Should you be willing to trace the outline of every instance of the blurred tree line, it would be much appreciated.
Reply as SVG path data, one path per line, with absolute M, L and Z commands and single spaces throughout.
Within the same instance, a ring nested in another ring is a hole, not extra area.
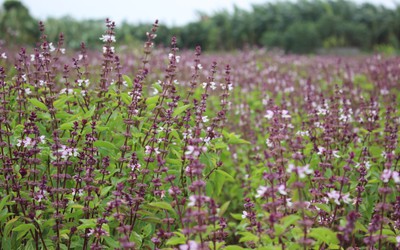
M 179 27 L 169 27 L 162 24 L 158 32 L 157 43 L 163 45 L 168 46 L 171 36 L 176 34 L 181 48 L 193 48 L 197 45 L 201 45 L 204 50 L 231 50 L 247 46 L 268 47 L 280 48 L 292 53 L 312 53 L 321 48 L 356 47 L 362 50 L 367 51 L 382 47 L 398 50 L 400 45 L 400 5 L 393 9 L 370 4 L 358 4 L 344 0 L 300 0 L 296 2 L 282 1 L 253 5 L 249 11 L 235 7 L 233 12 L 221 11 L 212 14 L 200 13 L 198 20 Z M 0 11 L 0 38 L 8 43 L 33 44 L 38 38 L 37 20 L 31 17 L 26 7 L 16 0 L 7 0 Z M 47 33 L 50 40 L 56 41 L 59 33 L 63 31 L 68 47 L 78 48 L 82 40 L 91 48 L 101 46 L 98 39 L 104 30 L 104 20 L 77 21 L 69 17 L 56 19 L 49 19 L 45 21 Z M 139 24 L 133 25 L 125 22 L 117 27 L 117 39 L 119 44 L 136 45 L 144 41 L 146 32 L 151 24 Z

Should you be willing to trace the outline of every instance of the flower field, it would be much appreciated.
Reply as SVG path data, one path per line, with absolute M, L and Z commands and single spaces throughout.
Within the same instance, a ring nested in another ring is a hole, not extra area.
M 88 51 L 83 43 L 80 51 L 67 50 L 62 34 L 58 41 L 48 41 L 44 25 L 40 24 L 41 37 L 35 49 L 22 48 L 18 51 L 0 47 L 0 249 L 229 249 L 395 249 L 400 247 L 400 151 L 399 145 L 400 58 L 374 55 L 352 57 L 287 55 L 262 49 L 250 49 L 228 53 L 202 53 L 200 46 L 191 51 L 179 51 L 176 39 L 172 36 L 170 48 L 157 48 L 157 22 L 150 29 L 143 47 L 132 50 L 119 45 L 115 38 L 115 24 L 108 19 L 105 33 L 99 36 L 99 51 Z

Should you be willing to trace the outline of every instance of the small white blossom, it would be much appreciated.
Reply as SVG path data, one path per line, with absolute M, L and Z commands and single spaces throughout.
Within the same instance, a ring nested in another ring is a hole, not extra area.
M 106 34 L 104 35 L 102 35 L 99 39 L 104 42 L 109 42 L 107 41 L 116 42 L 115 36 L 114 35 L 110 35 Z
M 285 185 L 282 184 L 278 186 L 278 192 L 282 195 L 287 195 L 286 188 L 285 190 Z
M 6 59 L 7 59 L 6 53 L 4 51 L 1 55 L 1 58 Z
M 153 88 L 153 93 L 151 94 L 156 95 L 159 93 L 159 92 L 157 88 Z
M 338 153 L 340 151 L 335 150 L 333 150 L 332 153 L 335 158 L 339 158 L 342 156 L 338 155 Z
M 274 112 L 270 110 L 268 110 L 267 109 L 266 114 L 264 117 L 270 120 L 270 118 L 271 120 L 274 114 Z
M 55 47 L 54 47 L 53 43 L 49 43 L 49 51 L 51 52 L 55 51 Z
M 25 90 L 25 94 L 30 95 L 32 92 L 30 88 L 26 88 Z
M 287 119 L 291 118 L 291 115 L 289 115 L 289 111 L 287 110 L 282 110 L 281 113 L 282 118 Z
M 196 197 L 193 195 L 192 194 L 189 198 L 189 203 L 187 205 L 188 207 L 192 207 L 195 206 L 196 202 Z
M 381 180 L 385 183 L 389 182 L 390 178 L 392 175 L 392 171 L 390 169 L 387 169 L 383 170 L 383 171 L 381 175 Z
M 270 148 L 272 148 L 274 146 L 272 141 L 270 139 L 266 139 L 266 145 Z
M 189 240 L 187 244 L 183 244 L 179 246 L 179 250 L 197 250 L 201 249 L 199 245 L 196 241 L 190 240 Z
M 336 204 L 339 205 L 340 205 L 339 198 L 340 198 L 340 194 L 339 192 L 335 190 L 331 190 L 328 194 L 327 192 L 327 197 L 328 195 L 329 199 L 333 199 Z
M 257 195 L 255 195 L 255 198 L 258 198 L 264 196 L 264 195 L 268 189 L 268 187 L 266 186 L 260 186 L 257 190 Z
M 323 155 L 326 151 L 326 149 L 324 147 L 320 146 L 318 146 L 318 150 L 317 154 L 319 155 Z
M 65 54 L 66 50 L 65 48 L 61 48 L 59 49 L 62 54 Z
M 202 116 L 202 121 L 205 123 L 209 121 L 208 116 Z
M 246 211 L 243 211 L 242 216 L 243 219 L 247 218 L 248 214 Z
M 309 136 L 309 132 L 307 131 L 297 131 L 296 134 L 297 135 L 304 137 L 305 136 Z
M 59 94 L 67 94 L 65 93 L 69 94 L 72 94 L 73 93 L 73 89 L 65 88 L 63 90 L 62 88 Z
M 43 135 L 39 137 L 39 139 L 40 143 L 45 144 L 46 143 L 45 138 L 45 136 Z
M 393 179 L 396 184 L 400 184 L 400 175 L 398 171 L 393 171 L 392 176 Z

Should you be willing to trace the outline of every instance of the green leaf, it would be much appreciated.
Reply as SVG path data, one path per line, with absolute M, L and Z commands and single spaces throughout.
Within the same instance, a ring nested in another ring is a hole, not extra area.
M 184 244 L 186 243 L 186 239 L 183 237 L 177 237 L 175 236 L 171 238 L 166 242 L 166 245 L 173 245 Z
M 327 244 L 328 245 L 334 244 L 338 244 L 339 242 L 338 238 L 337 240 L 337 235 L 335 232 L 328 228 L 322 227 L 318 227 L 320 228 L 311 228 L 309 233 L 308 235 L 313 238 L 321 242 L 323 242 Z
M 103 187 L 101 190 L 100 196 L 104 196 L 114 187 L 112 186 L 106 186 L 108 187 Z
M 185 105 L 184 105 L 176 108 L 173 113 L 173 116 L 177 116 L 185 111 L 191 107 L 191 105 L 189 104 Z
M 4 231 L 4 235 L 8 235 L 11 231 L 12 227 L 13 227 L 14 223 L 16 223 L 19 218 L 19 216 L 16 216 L 16 217 L 8 221 L 5 226 Z
M 230 204 L 230 201 L 225 202 L 221 207 L 220 207 L 218 215 L 221 217 L 223 216 L 223 215 L 226 211 Z
M 234 215 L 234 213 L 230 213 L 230 214 L 232 217 L 233 218 L 236 220 L 240 220 L 240 222 L 243 218 L 242 219 L 242 214 L 235 213 Z
M 318 208 L 323 210 L 324 211 L 328 213 L 332 212 L 331 211 L 330 207 L 326 204 L 318 203 L 314 203 L 311 205 L 313 205 Z
M 96 147 L 100 147 L 99 148 L 101 147 L 107 149 L 113 149 L 115 151 L 119 149 L 112 143 L 105 141 L 97 140 L 99 141 L 96 141 L 92 144 Z
M 241 247 L 236 245 L 231 245 L 227 246 L 223 249 L 226 250 L 241 250 L 245 249 Z
M 96 225 L 97 219 L 81 219 L 78 221 L 82 222 L 82 225 L 78 226 L 77 229 L 80 230 L 90 228 L 94 228 Z
M 284 229 L 288 228 L 291 225 L 296 224 L 294 223 L 302 219 L 301 218 L 301 217 L 297 215 L 293 214 L 291 215 L 285 216 L 285 217 L 281 219 L 281 223 Z
M 0 211 L 3 210 L 3 209 L 7 202 L 9 197 L 9 195 L 5 195 L 7 196 L 4 196 L 2 200 L 0 202 Z
M 217 173 L 222 175 L 228 179 L 230 181 L 234 182 L 235 180 L 231 175 L 226 172 L 222 170 L 219 169 L 215 171 L 217 172 Z
M 167 210 L 171 212 L 175 212 L 175 211 L 169 203 L 165 202 L 153 202 L 148 204 L 150 206 L 159 208 Z
M 108 236 L 104 236 L 103 239 L 104 239 L 106 244 L 110 247 L 114 249 L 120 248 L 120 246 L 119 242 L 113 239 L 112 237 Z
M 48 109 L 46 105 L 37 99 L 36 98 L 32 98 L 27 100 L 36 107 L 40 109 L 45 110 L 47 111 Z
M 254 242 L 258 242 L 259 240 L 258 236 L 255 235 L 249 232 L 240 232 L 239 234 L 243 235 L 242 236 L 239 241 L 240 243 L 243 242 L 253 241 Z
M 17 239 L 18 240 L 22 238 L 27 232 L 31 230 L 35 230 L 35 226 L 32 224 L 22 224 L 18 226 L 11 231 L 16 232 L 18 232 Z

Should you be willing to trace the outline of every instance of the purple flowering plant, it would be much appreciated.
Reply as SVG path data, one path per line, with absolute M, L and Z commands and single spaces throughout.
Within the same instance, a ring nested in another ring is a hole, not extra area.
M 99 40 L 100 52 L 88 51 L 83 42 L 79 52 L 70 52 L 64 48 L 64 36 L 60 35 L 58 42 L 48 41 L 43 23 L 39 25 L 41 34 L 39 43 L 31 52 L 25 48 L 15 51 L 0 48 L 0 124 L 0 236 L 2 249 L 251 249 L 394 249 L 400 246 L 400 190 L 399 147 L 400 59 L 396 57 L 366 56 L 358 58 L 342 58 L 331 56 L 310 57 L 273 53 L 260 49 L 245 50 L 235 53 L 203 54 L 199 46 L 193 51 L 179 51 L 176 38 L 172 37 L 169 49 L 155 48 L 158 21 L 146 34 L 147 39 L 140 54 L 118 47 L 114 21 L 106 20 L 106 30 Z

